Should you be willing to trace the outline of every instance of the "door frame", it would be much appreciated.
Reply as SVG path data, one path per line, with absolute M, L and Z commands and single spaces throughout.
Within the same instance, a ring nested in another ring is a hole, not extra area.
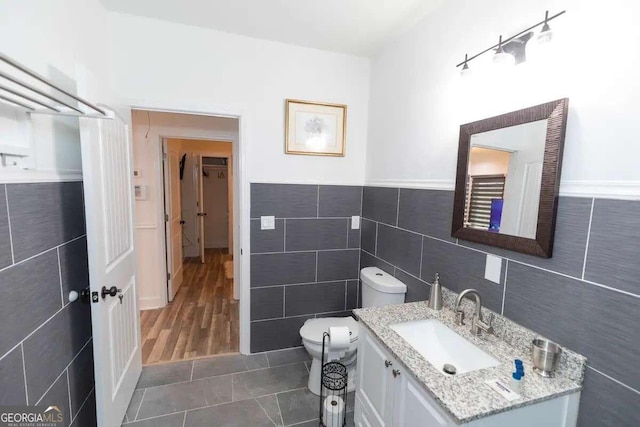
M 158 141 L 149 141 L 156 146 L 156 168 L 157 182 L 163 183 L 162 158 L 162 139 L 173 138 L 231 142 L 234 173 L 233 191 L 234 195 L 233 211 L 234 243 L 233 253 L 234 261 L 234 296 L 239 302 L 239 332 L 240 342 L 239 349 L 242 354 L 250 354 L 250 264 L 249 259 L 250 249 L 250 182 L 246 167 L 249 155 L 248 133 L 247 114 L 244 110 L 230 110 L 217 107 L 198 107 L 173 105 L 169 106 L 163 105 L 132 103 L 131 110 L 141 110 L 145 111 L 230 118 L 238 120 L 238 136 L 223 132 L 213 138 L 209 135 L 192 135 L 186 136 L 178 130 L 175 134 L 164 133 L 158 136 Z M 167 269 L 166 254 L 166 241 L 164 237 L 164 227 L 160 227 L 161 236 L 160 259 L 165 260 L 159 267 L 161 274 L 166 276 Z M 164 185 L 158 185 L 151 196 L 162 202 L 164 195 Z M 158 224 L 164 224 L 164 203 L 157 213 Z M 164 304 L 168 301 L 167 287 L 163 286 L 163 292 Z

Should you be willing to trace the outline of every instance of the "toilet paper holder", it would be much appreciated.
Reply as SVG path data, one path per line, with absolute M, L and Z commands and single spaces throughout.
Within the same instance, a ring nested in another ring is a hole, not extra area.
M 329 354 L 332 350 L 330 346 L 330 334 L 326 332 L 323 335 L 322 363 L 320 387 L 319 418 L 321 427 L 346 427 L 347 402 L 348 380 L 348 374 L 346 366 L 342 363 L 336 360 L 329 360 Z

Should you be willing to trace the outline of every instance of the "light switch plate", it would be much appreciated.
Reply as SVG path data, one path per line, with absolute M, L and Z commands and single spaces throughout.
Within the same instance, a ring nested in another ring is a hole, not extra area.
M 261 216 L 261 230 L 271 230 L 275 229 L 275 217 L 273 216 Z
M 485 271 L 485 279 L 491 281 L 500 285 L 502 261 L 502 258 L 497 256 L 487 254 L 486 260 Z
M 360 216 L 352 216 L 351 219 L 351 229 L 359 229 L 360 227 Z

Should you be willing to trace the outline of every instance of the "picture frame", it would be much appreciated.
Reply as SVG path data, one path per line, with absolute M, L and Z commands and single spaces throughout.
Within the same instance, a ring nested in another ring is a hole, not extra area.
M 347 105 L 312 102 L 292 99 L 287 99 L 285 107 L 285 154 L 324 156 L 336 156 L 341 157 L 345 156 Z

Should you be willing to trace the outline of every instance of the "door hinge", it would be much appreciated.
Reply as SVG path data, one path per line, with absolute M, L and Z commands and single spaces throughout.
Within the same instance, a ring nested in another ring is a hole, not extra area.
M 171 273 L 168 272 L 167 275 L 167 280 L 171 280 Z
M 200 238 L 197 238 L 197 242 L 199 243 L 200 242 Z
M 166 160 L 167 158 L 167 153 L 165 152 L 163 152 L 163 160 Z
M 243 255 L 243 249 L 240 249 L 240 254 Z
M 168 222 L 169 221 L 169 217 L 168 214 L 165 214 L 165 222 Z

